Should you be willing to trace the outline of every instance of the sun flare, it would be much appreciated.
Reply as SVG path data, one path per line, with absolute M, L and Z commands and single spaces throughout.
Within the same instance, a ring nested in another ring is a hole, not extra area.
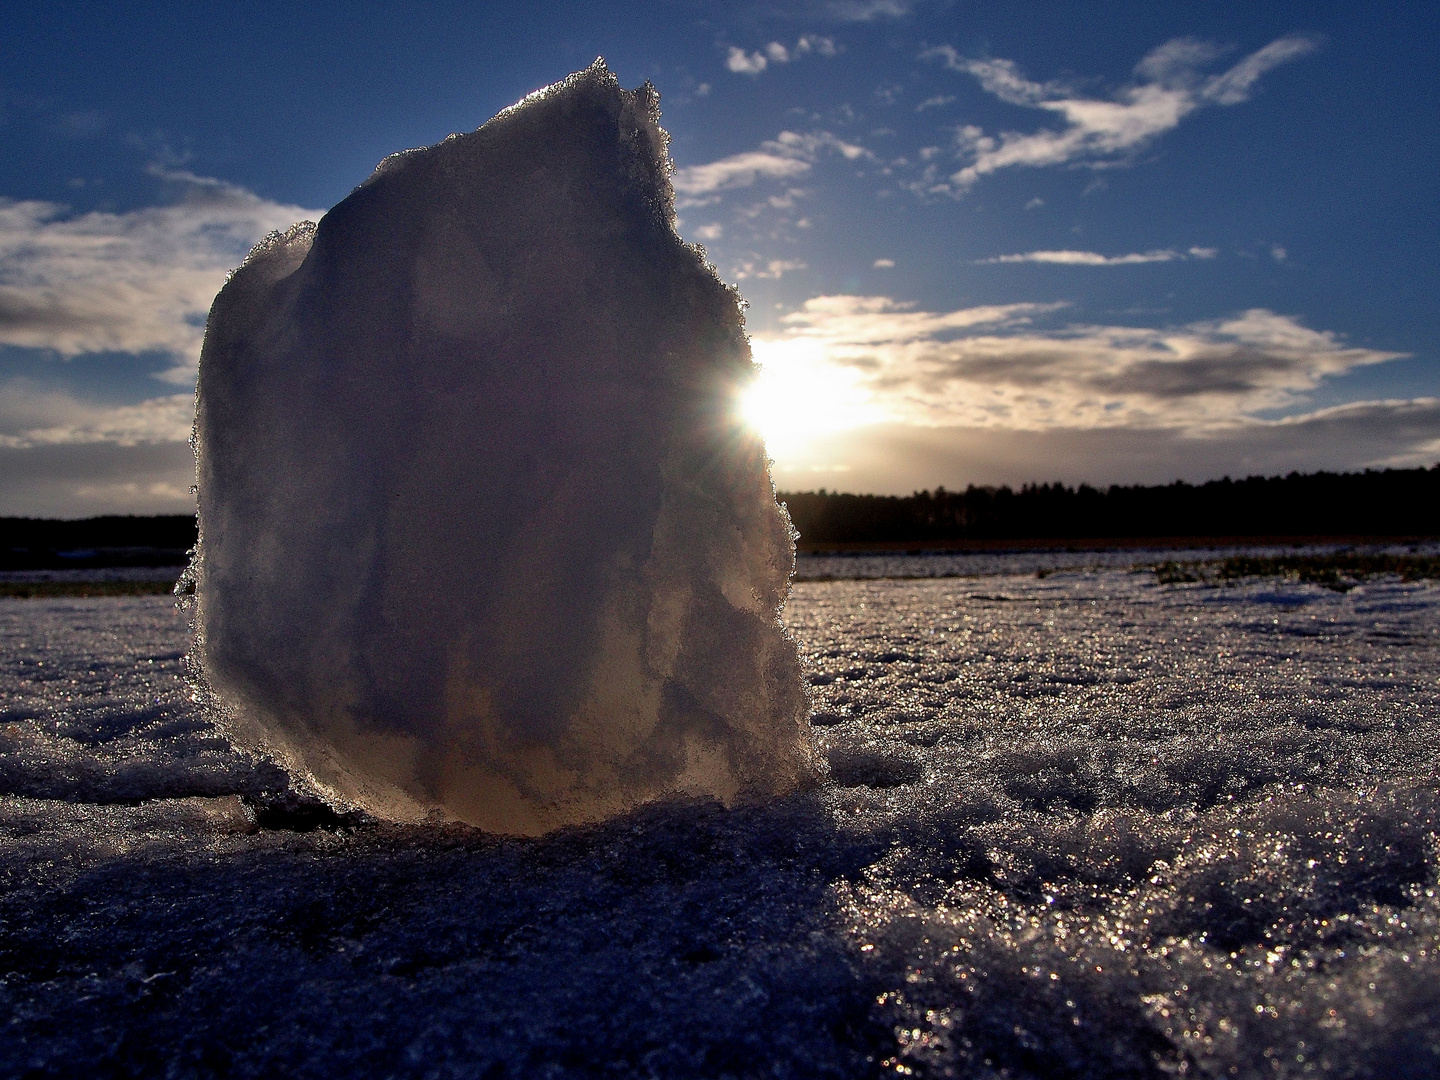
M 752 351 L 760 371 L 742 392 L 739 402 L 740 419 L 764 438 L 768 453 L 781 464 L 801 453 L 818 438 L 879 421 L 879 409 L 857 370 L 836 364 L 827 357 L 822 343 L 803 339 L 774 341 L 752 340 Z

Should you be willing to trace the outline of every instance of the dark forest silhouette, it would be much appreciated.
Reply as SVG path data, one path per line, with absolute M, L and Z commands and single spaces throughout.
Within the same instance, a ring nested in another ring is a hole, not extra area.
M 1150 486 L 1071 487 L 1059 483 L 928 491 L 903 497 L 815 492 L 781 492 L 805 550 L 834 546 L 955 544 L 1014 541 L 1118 541 L 1147 539 L 1440 537 L 1440 464 L 1432 468 L 1371 470 L 1359 473 L 1317 473 Z M 0 517 L 0 570 L 183 565 L 196 539 L 196 520 L 190 515 L 111 516 L 74 520 Z
M 1106 540 L 1157 538 L 1328 537 L 1440 537 L 1440 464 L 1435 468 L 1371 470 L 1359 473 L 1292 473 L 1283 477 L 1226 478 L 1197 485 L 1180 481 L 1162 486 L 1070 487 L 1059 483 L 1026 485 L 1021 488 L 971 486 L 962 491 L 920 491 L 908 497 L 842 494 L 823 491 L 780 493 L 801 536 L 801 549 L 833 545 L 938 543 L 971 541 Z
M 198 534 L 194 515 L 165 515 L 161 516 L 106 516 L 75 520 L 20 518 L 0 518 L 0 570 L 55 569 L 66 568 L 183 566 Z

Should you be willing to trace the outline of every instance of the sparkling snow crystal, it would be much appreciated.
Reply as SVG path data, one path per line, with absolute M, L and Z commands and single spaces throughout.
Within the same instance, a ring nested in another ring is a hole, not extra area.
M 627 93 L 601 62 L 503 112 L 477 131 L 392 157 L 316 226 L 305 222 L 258 245 L 214 303 L 202 358 L 196 423 L 201 541 L 195 564 L 198 666 L 240 743 L 264 749 L 335 801 L 401 820 L 440 814 L 496 831 L 530 833 L 604 817 L 671 793 L 745 801 L 803 787 L 814 771 L 797 650 L 778 622 L 794 559 L 789 523 L 775 501 L 762 443 L 734 422 L 731 398 L 752 369 L 738 298 L 675 233 L 666 139 L 651 86 Z

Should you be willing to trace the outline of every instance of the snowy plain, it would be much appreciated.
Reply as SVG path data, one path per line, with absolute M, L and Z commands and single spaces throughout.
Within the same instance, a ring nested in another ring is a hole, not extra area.
M 233 750 L 184 683 L 187 626 L 168 597 L 0 600 L 0 1068 L 4 1076 L 559 1076 L 1432 1077 L 1440 1074 L 1440 586 L 1380 578 L 1345 593 L 1273 579 L 1222 586 L 1162 585 L 1124 560 L 993 558 L 977 576 L 798 580 L 784 615 L 804 654 L 831 780 L 816 791 L 733 811 L 706 802 L 659 804 L 606 823 L 520 841 L 446 824 L 399 826 L 324 815 L 283 799 L 284 775 Z M 801 577 L 842 576 L 804 561 Z

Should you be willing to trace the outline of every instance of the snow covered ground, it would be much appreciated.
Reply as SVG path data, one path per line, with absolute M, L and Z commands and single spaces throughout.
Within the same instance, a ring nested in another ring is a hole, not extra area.
M 984 577 L 800 581 L 785 614 L 806 653 L 832 784 L 774 804 L 727 812 L 705 803 L 657 806 L 621 819 L 536 840 L 499 839 L 447 824 L 402 827 L 328 818 L 278 797 L 284 777 L 235 753 L 190 699 L 181 677 L 187 630 L 166 597 L 0 601 L 0 1075 L 485 1076 L 1278 1076 L 1432 1077 L 1440 1074 L 1440 585 L 1379 579 L 1347 593 L 1270 580 L 1224 587 L 1162 586 L 1122 565 L 1070 570 L 1001 561 Z

